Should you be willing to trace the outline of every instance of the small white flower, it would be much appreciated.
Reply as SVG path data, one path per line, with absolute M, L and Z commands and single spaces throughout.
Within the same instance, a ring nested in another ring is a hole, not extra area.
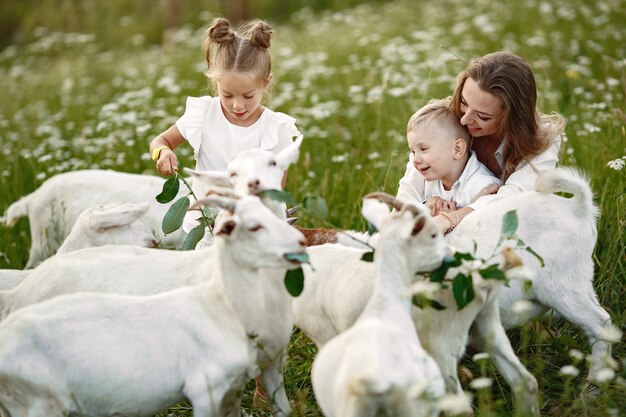
M 579 373 L 579 371 L 575 366 L 571 365 L 566 365 L 560 369 L 559 374 L 562 376 L 564 376 L 569 377 L 567 376 L 576 377 Z
M 474 355 L 472 359 L 473 359 L 474 362 L 479 362 L 477 361 L 483 360 L 490 359 L 490 354 L 485 352 L 481 352 Z
M 409 289 L 409 295 L 422 294 L 428 297 L 432 296 L 435 293 L 441 289 L 441 283 L 424 280 L 425 281 L 418 281 L 412 285 Z
M 612 169 L 618 171 L 622 170 L 626 165 L 626 161 L 622 158 L 618 158 L 607 163 L 607 166 Z
M 513 304 L 511 308 L 512 312 L 519 315 L 527 313 L 533 310 L 534 306 L 535 305 L 531 302 L 527 300 L 519 300 Z
M 493 381 L 491 378 L 485 377 L 480 377 L 475 379 L 470 382 L 470 387 L 475 390 L 478 390 L 487 388 L 491 387 Z
M 601 339 L 610 343 L 617 343 L 621 341 L 622 335 L 622 331 L 617 327 L 612 324 L 608 324 L 601 330 L 600 335 L 600 339 Z
M 472 395 L 468 393 L 460 393 L 458 394 L 446 394 L 440 398 L 437 402 L 437 406 L 448 415 L 452 416 L 462 414 L 472 413 Z
M 603 368 L 598 371 L 594 380 L 596 382 L 602 384 L 610 381 L 615 377 L 615 373 L 613 369 L 607 368 Z
M 578 361 L 582 361 L 584 358 L 584 354 L 580 351 L 575 349 L 571 349 L 569 352 L 569 356 Z

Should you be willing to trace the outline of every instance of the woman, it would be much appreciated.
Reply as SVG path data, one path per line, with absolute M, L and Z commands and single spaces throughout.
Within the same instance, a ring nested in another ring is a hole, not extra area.
M 444 233 L 450 232 L 465 216 L 473 211 L 483 209 L 489 202 L 510 194 L 534 190 L 536 178 L 541 171 L 555 167 L 559 157 L 561 138 L 565 123 L 563 117 L 557 114 L 547 115 L 539 113 L 536 108 L 537 91 L 534 76 L 529 66 L 521 57 L 505 52 L 495 52 L 478 59 L 459 75 L 456 89 L 452 97 L 451 106 L 462 124 L 466 126 L 473 139 L 471 148 L 479 160 L 504 182 L 501 187 L 488 187 L 483 191 L 482 196 L 469 205 L 458 210 L 454 202 L 439 201 L 437 207 L 442 209 L 435 218 Z M 424 180 L 419 181 L 420 173 L 408 162 L 406 175 L 400 180 L 398 198 L 412 200 L 419 193 L 415 186 Z

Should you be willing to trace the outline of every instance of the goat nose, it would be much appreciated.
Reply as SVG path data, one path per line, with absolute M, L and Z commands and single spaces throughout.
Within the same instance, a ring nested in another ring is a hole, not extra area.
M 257 190 L 260 184 L 260 181 L 257 179 L 253 180 L 250 180 L 248 183 L 249 189 L 252 190 Z
M 307 241 L 306 239 L 302 239 L 297 242 L 301 245 L 299 246 L 306 247 L 307 245 Z

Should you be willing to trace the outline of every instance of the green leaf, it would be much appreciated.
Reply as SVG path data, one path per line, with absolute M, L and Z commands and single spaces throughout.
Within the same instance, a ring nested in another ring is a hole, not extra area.
M 301 263 L 310 263 L 308 254 L 305 252 L 301 252 L 303 253 L 288 253 L 284 255 L 284 259 L 290 260 L 297 261 Z
M 165 234 L 171 233 L 179 229 L 182 225 L 184 217 L 190 205 L 190 200 L 185 196 L 176 201 L 168 210 L 165 215 L 162 222 L 162 229 Z
M 499 269 L 499 265 L 494 264 L 478 271 L 483 278 L 488 279 L 494 279 L 502 281 L 506 281 L 507 279 L 503 271 Z
M 504 239 L 512 237 L 515 233 L 518 227 L 518 218 L 515 210 L 511 210 L 506 213 L 503 217 L 501 232 L 501 235 Z
M 296 201 L 294 197 L 288 192 L 283 190 L 277 190 L 273 189 L 271 190 L 267 190 L 259 192 L 258 195 L 260 197 L 264 197 L 272 199 L 280 202 L 284 202 L 291 205 L 295 205 Z
M 449 256 L 445 256 L 443 260 L 441 265 L 436 269 L 431 272 L 430 277 L 430 282 L 443 282 L 448 271 L 450 267 L 460 266 L 461 262 L 454 258 Z
M 285 286 L 291 296 L 295 297 L 299 296 L 302 292 L 304 288 L 304 274 L 302 268 L 296 268 L 298 269 L 288 270 L 286 273 L 284 280 Z
M 377 232 L 377 228 L 371 223 L 368 222 L 368 234 L 371 236 Z
M 374 251 L 369 251 L 371 252 L 367 252 L 362 255 L 361 260 L 367 262 L 373 262 L 374 258 Z
M 523 289 L 526 295 L 527 295 L 532 287 L 533 283 L 531 280 L 527 279 L 526 278 L 523 282 Z
M 473 255 L 469 253 L 459 252 L 455 252 L 453 256 L 458 262 L 459 263 L 453 266 L 457 266 L 461 265 L 461 260 L 466 260 L 471 261 L 476 259 Z
M 438 302 L 434 300 L 430 299 L 425 296 L 421 294 L 417 294 L 412 297 L 412 304 L 421 309 L 428 307 L 432 308 L 439 311 L 445 309 L 446 307 L 442 305 Z
M 194 250 L 198 242 L 204 237 L 206 230 L 204 224 L 200 224 L 192 229 L 187 236 L 183 244 L 182 250 Z
M 475 295 L 473 287 L 473 281 L 471 275 L 469 276 L 460 273 L 453 279 L 452 288 L 453 294 L 459 310 L 461 310 L 466 306 L 474 299 Z
M 175 177 L 170 178 L 164 183 L 162 191 L 159 195 L 156 196 L 156 200 L 160 203 L 164 204 L 170 202 L 175 198 L 178 193 L 180 185 L 178 178 L 178 175 L 173 176 Z
M 328 216 L 328 209 L 325 201 L 322 197 L 318 196 L 308 196 L 303 199 L 302 206 L 311 212 L 312 215 L 324 221 Z

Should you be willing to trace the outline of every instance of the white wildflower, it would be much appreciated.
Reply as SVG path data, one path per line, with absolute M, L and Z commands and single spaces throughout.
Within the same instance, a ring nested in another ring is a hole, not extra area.
M 347 155 L 345 154 L 341 155 L 336 155 L 332 157 L 331 156 L 331 161 L 336 163 L 340 163 L 346 161 L 347 159 Z
M 569 377 L 576 377 L 579 373 L 579 371 L 575 366 L 571 365 L 565 365 L 567 366 L 563 366 L 558 373 L 562 376 Z
M 617 171 L 619 171 L 623 169 L 626 164 L 625 157 L 623 157 L 608 162 L 607 165 L 608 167 Z
M 470 382 L 470 387 L 475 390 L 478 390 L 487 388 L 491 387 L 493 381 L 491 378 L 487 377 L 480 377 L 475 379 Z
M 580 351 L 576 349 L 571 349 L 569 352 L 569 356 L 576 360 L 577 361 L 582 361 L 584 358 L 584 354 Z
M 613 369 L 607 368 L 603 368 L 598 371 L 594 380 L 594 382 L 600 383 L 600 384 L 609 382 L 610 381 L 615 377 L 615 373 Z
M 428 281 L 427 279 L 423 281 L 418 281 L 412 285 L 409 289 L 409 295 L 421 294 L 429 297 L 441 289 L 441 283 Z
M 610 343 L 617 343 L 621 341 L 622 335 L 622 331 L 617 327 L 612 324 L 608 324 L 601 330 L 600 335 L 600 339 L 601 339 Z
M 472 395 L 468 393 L 460 393 L 456 394 L 446 394 L 437 400 L 437 406 L 448 415 L 452 416 L 455 415 L 472 413 Z
M 490 354 L 485 352 L 481 352 L 474 355 L 473 358 L 472 358 L 474 362 L 478 362 L 478 361 L 490 359 Z
M 511 309 L 513 313 L 521 315 L 529 312 L 533 310 L 534 306 L 535 305 L 531 302 L 527 300 L 519 300 L 512 305 Z

